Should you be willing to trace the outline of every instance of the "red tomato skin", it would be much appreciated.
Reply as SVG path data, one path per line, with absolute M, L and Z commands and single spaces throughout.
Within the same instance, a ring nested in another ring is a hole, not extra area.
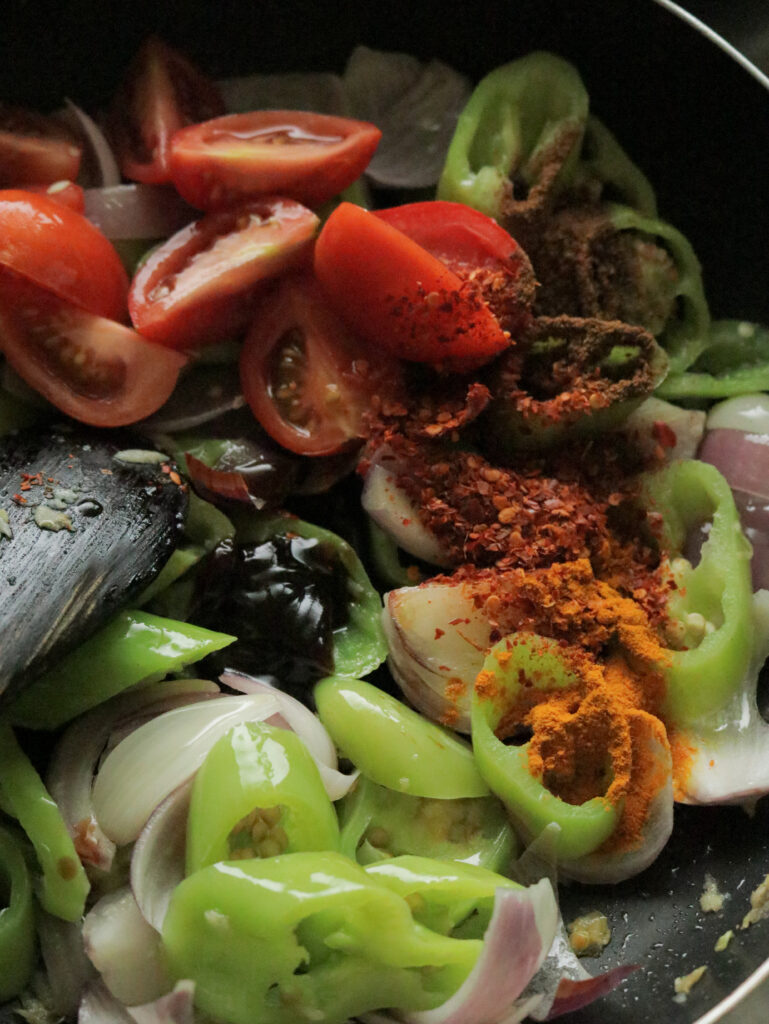
M 202 209 L 213 209 L 249 196 L 272 194 L 286 195 L 314 208 L 337 195 L 358 178 L 368 164 L 381 138 L 381 131 L 370 123 L 347 118 L 297 111 L 257 111 L 250 113 L 229 115 L 180 130 L 172 138 L 170 163 L 172 180 L 180 194 L 192 205 Z M 282 143 L 258 141 L 278 134 L 282 140 L 289 136 L 297 140 Z
M 54 118 L 17 108 L 0 105 L 0 188 L 21 187 L 32 184 L 45 185 L 64 179 L 74 180 L 79 172 L 83 148 L 66 127 Z
M 248 323 L 256 289 L 261 282 L 297 265 L 306 260 L 320 221 L 313 212 L 292 200 L 272 197 L 256 200 L 207 215 L 178 232 L 151 253 L 138 270 L 131 285 L 128 302 L 132 323 L 147 338 L 175 348 L 189 348 L 225 339 L 242 330 Z M 240 254 L 250 248 L 252 252 L 247 259 Z M 260 243 L 265 251 L 256 251 Z
M 255 417 L 270 436 L 282 446 L 298 454 L 317 456 L 334 454 L 354 445 L 363 435 L 363 419 L 374 394 L 397 392 L 401 378 L 397 364 L 385 357 L 374 364 L 360 340 L 351 334 L 332 309 L 311 272 L 286 275 L 261 297 L 241 353 L 240 376 L 244 395 Z M 285 339 L 298 336 L 303 340 L 302 374 L 296 394 L 301 409 L 314 422 L 308 427 L 283 414 L 273 375 L 273 362 L 276 349 Z
M 332 305 L 353 330 L 368 341 L 374 351 L 384 350 L 403 359 L 447 367 L 461 363 L 464 370 L 482 364 L 509 346 L 509 338 L 476 290 L 424 248 L 380 218 L 352 204 L 342 203 L 328 218 L 318 238 L 314 254 L 314 271 Z
M 217 86 L 181 54 L 153 35 L 147 39 L 135 57 L 114 100 L 109 120 L 109 131 L 122 173 L 128 178 L 143 183 L 156 184 L 170 182 L 170 140 L 174 133 L 185 126 L 216 117 L 224 112 L 224 103 Z
M 84 310 L 11 271 L 0 267 L 0 349 L 13 369 L 32 387 L 68 416 L 96 427 L 113 427 L 131 424 L 152 414 L 168 399 L 186 360 L 183 355 L 148 341 L 128 327 Z
M 67 180 L 61 180 L 49 185 L 27 185 L 24 191 L 29 191 L 46 196 L 53 201 L 79 214 L 84 214 L 85 208 L 84 190 L 79 184 Z
M 430 200 L 374 211 L 375 215 L 408 236 L 464 279 L 474 277 L 478 280 L 477 271 L 486 271 L 495 284 L 501 285 L 501 292 L 496 293 L 492 287 L 484 296 L 495 314 L 499 312 L 495 306 L 500 294 L 504 326 L 514 339 L 531 325 L 535 278 L 528 256 L 514 238 L 492 218 L 462 203 L 438 200 Z
M 126 272 L 114 247 L 85 217 L 47 196 L 21 190 L 2 190 L 0 194 L 0 264 L 90 312 L 109 319 L 120 320 L 125 318 L 128 281 Z

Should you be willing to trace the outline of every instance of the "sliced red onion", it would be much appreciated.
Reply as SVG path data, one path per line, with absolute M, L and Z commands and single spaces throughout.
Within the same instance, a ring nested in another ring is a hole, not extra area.
M 526 889 L 497 889 L 493 914 L 484 938 L 483 948 L 470 975 L 451 998 L 433 1010 L 403 1014 L 403 1019 L 410 1024 L 502 1024 L 517 1024 L 540 1003 L 541 997 L 537 994 L 518 1007 L 514 1005 L 545 959 L 556 935 L 559 917 L 556 900 L 549 882 L 544 880 Z
M 124 887 L 101 898 L 85 917 L 83 924 L 83 938 L 86 954 L 98 971 L 104 984 L 116 999 L 126 1005 L 135 1005 L 153 1001 L 168 992 L 172 984 L 165 968 L 160 936 L 147 922 L 141 913 L 130 888 Z
M 208 698 L 220 692 L 216 684 L 207 681 L 183 679 L 153 684 L 118 695 L 79 718 L 68 727 L 55 747 L 49 764 L 46 781 L 49 792 L 57 804 L 83 862 L 106 872 L 110 870 L 116 846 L 104 833 L 95 817 L 92 800 L 93 777 L 100 757 L 118 723 L 122 720 L 136 721 L 138 714 L 142 721 L 171 707 Z
M 188 474 L 197 492 L 206 499 L 212 495 L 229 500 L 248 504 L 260 509 L 264 507 L 264 500 L 255 496 L 250 493 L 244 476 L 240 472 L 213 469 L 189 453 L 185 451 L 185 460 Z
M 173 434 L 192 430 L 229 412 L 245 407 L 245 399 L 242 393 L 237 364 L 214 365 L 198 363 L 192 365 L 181 374 L 177 385 L 168 401 L 151 417 L 140 423 L 141 429 Z
M 352 54 L 345 73 L 345 82 L 353 111 L 357 116 L 375 121 L 383 133 L 381 142 L 366 171 L 367 176 L 379 185 L 400 188 L 420 188 L 437 184 L 459 114 L 466 104 L 471 90 L 467 79 L 440 61 L 434 60 L 423 66 L 403 54 L 378 52 L 359 46 Z
M 705 430 L 706 415 L 703 411 L 685 409 L 651 395 L 627 418 L 622 432 L 629 435 L 643 453 L 650 456 L 662 449 L 667 460 L 695 458 Z
M 658 780 L 657 790 L 650 804 L 646 820 L 637 841 L 632 848 L 616 851 L 596 851 L 576 860 L 559 860 L 558 869 L 561 876 L 586 884 L 616 884 L 640 873 L 655 860 L 669 839 L 673 828 L 674 804 L 672 774 L 672 758 L 664 727 L 650 715 L 640 714 L 631 719 L 634 745 L 643 744 L 647 747 L 647 763 L 654 764 Z M 651 785 L 654 780 L 644 780 L 646 785 Z
M 728 706 L 700 727 L 679 731 L 678 737 L 685 747 L 693 751 L 685 779 L 680 783 L 676 798 L 684 803 L 701 804 L 750 802 L 769 792 L 769 724 L 763 718 L 757 705 L 757 683 L 759 673 L 769 654 L 769 590 L 758 590 L 753 599 L 754 643 L 753 655 L 740 691 L 734 695 Z
M 628 965 L 615 968 L 595 977 L 573 980 L 566 978 L 561 979 L 551 1009 L 545 1018 L 539 1017 L 535 1011 L 530 1015 L 536 1020 L 551 1020 L 586 1006 L 617 988 L 625 979 L 639 969 L 639 965 Z
M 186 204 L 171 186 L 132 183 L 134 184 L 115 184 L 108 187 L 85 189 L 85 216 L 111 240 L 155 240 L 169 237 L 197 218 L 199 214 Z
M 392 673 L 410 703 L 432 720 L 450 721 L 453 728 L 463 732 L 470 732 L 469 706 L 475 679 L 482 668 L 486 653 L 492 645 L 491 632 L 493 627 L 483 608 L 476 607 L 471 584 L 448 581 L 404 588 L 386 594 L 383 626 L 389 649 L 389 665 Z
M 95 981 L 87 988 L 82 997 L 78 1011 L 78 1024 L 134 1024 L 134 1020 L 129 1013 L 126 1007 L 115 998 L 101 981 Z
M 378 452 L 367 473 L 361 499 L 364 509 L 379 526 L 395 540 L 398 545 L 410 554 L 432 564 L 443 567 L 450 565 L 450 561 L 438 540 L 420 521 L 418 509 L 396 482 L 400 470 L 397 462 L 385 450 Z
M 357 771 L 348 775 L 338 771 L 336 749 L 330 736 L 318 717 L 307 707 L 289 694 L 279 691 L 258 678 L 230 670 L 220 676 L 220 683 L 240 692 L 256 694 L 265 693 L 272 695 L 278 700 L 280 709 L 279 714 L 285 723 L 282 727 L 288 728 L 297 733 L 315 761 L 328 796 L 333 801 L 340 799 L 348 793 L 358 776 Z
M 172 710 L 142 725 L 119 743 L 103 762 L 93 787 L 93 806 L 97 820 L 106 835 L 120 846 L 136 840 L 153 811 L 165 798 L 195 773 L 216 741 L 236 725 L 250 721 L 262 721 L 281 711 L 279 701 L 270 693 L 248 696 L 228 696 Z
M 256 110 L 307 110 L 319 113 L 345 116 L 348 112 L 348 103 L 343 83 L 339 76 L 329 73 L 286 73 L 282 74 L 258 74 L 225 79 L 217 82 L 227 113 L 241 113 Z
M 141 1006 L 130 1007 L 128 1012 L 137 1024 L 194 1024 L 195 1020 L 194 1003 L 195 984 L 190 980 L 182 980 L 175 986 L 173 990 L 152 1003 Z
M 700 460 L 711 463 L 722 473 L 732 488 L 769 499 L 769 434 L 748 433 L 733 429 L 719 428 L 709 430 L 700 448 L 699 455 Z
M 185 867 L 186 831 L 192 784 L 192 780 L 188 780 L 164 800 L 152 813 L 135 844 L 131 857 L 130 880 L 132 891 L 138 907 L 144 918 L 157 932 L 161 931 L 173 890 L 184 879 Z
M 102 187 L 119 185 L 121 178 L 120 170 L 111 148 L 103 132 L 89 115 L 69 99 L 65 99 L 65 106 L 61 117 L 82 136 L 87 140 L 90 159 L 87 161 L 95 178 L 87 183 Z
M 36 921 L 41 955 L 44 963 L 52 999 L 52 1009 L 66 1019 L 71 1019 L 76 1015 L 83 991 L 94 976 L 94 969 L 87 957 L 84 949 L 81 923 L 64 921 L 40 909 Z

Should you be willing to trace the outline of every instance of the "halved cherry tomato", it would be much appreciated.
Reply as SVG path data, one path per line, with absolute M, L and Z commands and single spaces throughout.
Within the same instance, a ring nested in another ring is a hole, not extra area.
M 381 218 L 351 204 L 343 203 L 330 215 L 315 245 L 314 270 L 330 302 L 347 323 L 373 346 L 408 360 L 468 368 L 484 363 L 509 345 L 510 339 L 475 287 L 420 245 Z
M 316 206 L 335 196 L 359 177 L 369 162 L 381 137 L 381 131 L 372 124 L 347 118 L 299 111 L 271 110 L 229 115 L 183 129 L 175 134 L 171 143 L 171 177 L 178 191 L 191 204 L 202 209 L 217 208 L 245 197 L 275 193 L 289 196 L 310 206 Z
M 169 398 L 185 360 L 181 354 L 146 340 L 126 326 L 88 312 L 5 268 L 0 268 L 0 349 L 14 370 L 31 386 L 67 415 L 94 426 L 111 427 L 133 423 L 154 413 Z
M 110 118 L 110 133 L 123 174 L 130 179 L 151 184 L 169 181 L 169 147 L 171 137 L 179 128 L 215 117 L 224 112 L 224 103 L 216 85 L 197 70 L 185 57 L 156 37 L 149 37 L 132 63 L 114 101 Z
M 375 215 L 411 238 L 465 280 L 470 280 L 478 286 L 484 299 L 513 338 L 530 324 L 535 285 L 534 273 L 527 255 L 513 237 L 492 218 L 462 203 L 436 200 L 416 203 L 375 211 Z
M 46 196 L 22 190 L 0 190 L 0 264 L 90 312 L 111 319 L 119 320 L 125 317 L 128 279 L 119 257 L 112 244 L 83 216 Z
M 78 175 L 82 154 L 82 147 L 64 125 L 55 118 L 13 107 L 0 106 L 0 187 L 23 187 L 29 184 L 48 184 L 63 179 L 74 179 Z
M 29 191 L 46 196 L 57 203 L 83 215 L 85 208 L 84 189 L 79 185 L 69 180 L 61 180 L 48 185 L 25 185 L 25 191 Z
M 394 361 L 378 358 L 374 363 L 358 339 L 351 335 L 330 307 L 317 283 L 309 273 L 283 277 L 262 297 L 241 354 L 240 371 L 243 393 L 256 418 L 271 437 L 287 449 L 305 455 L 326 455 L 339 451 L 362 436 L 363 418 L 375 395 L 390 394 L 398 389 L 398 369 Z
M 309 248 L 320 221 L 310 210 L 290 199 L 270 198 L 256 200 L 208 215 L 181 230 L 152 252 L 138 270 L 132 283 L 128 301 L 133 325 L 146 337 L 173 347 L 188 347 L 222 340 L 247 326 L 255 285 L 309 258 Z

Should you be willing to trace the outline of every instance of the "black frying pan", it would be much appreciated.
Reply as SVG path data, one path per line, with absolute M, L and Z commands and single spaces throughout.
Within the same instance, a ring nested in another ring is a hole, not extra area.
M 66 94 L 87 108 L 97 108 L 109 98 L 123 68 L 146 34 L 153 30 L 185 51 L 213 76 L 273 70 L 339 70 L 356 43 L 443 59 L 476 78 L 497 65 L 537 47 L 555 50 L 578 65 L 589 89 L 592 107 L 613 130 L 656 185 L 661 212 L 689 237 L 702 261 L 713 314 L 769 321 L 769 93 L 763 83 L 676 13 L 672 3 L 644 0 L 484 0 L 470 4 L 433 0 L 319 3 L 315 0 L 122 1 L 71 0 L 53 5 L 33 0 L 4 0 L 0 33 L 0 97 L 44 109 L 56 106 Z M 642 967 L 619 991 L 569 1019 L 575 1024 L 712 1024 L 725 1010 L 714 1008 L 763 966 L 769 976 L 769 919 L 739 933 L 726 953 L 713 953 L 716 938 L 743 918 L 750 892 L 769 870 L 769 804 L 764 800 L 752 820 L 742 809 L 678 808 L 674 838 L 660 859 L 640 877 L 612 888 L 571 887 L 561 894 L 565 919 L 598 907 L 608 913 L 614 940 L 596 966 L 633 962 Z M 768 1024 L 769 989 L 765 986 L 729 1013 L 728 1024 Z M 698 901 L 707 871 L 732 895 L 721 915 L 702 915 Z M 673 1002 L 673 979 L 706 962 L 710 969 L 684 1005 Z M 744 34 L 746 22 L 734 17 L 734 23 Z

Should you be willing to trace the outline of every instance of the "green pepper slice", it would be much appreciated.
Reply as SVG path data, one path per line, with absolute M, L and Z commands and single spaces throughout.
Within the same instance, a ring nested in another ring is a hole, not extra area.
M 752 589 L 750 575 L 751 548 L 741 529 L 739 517 L 729 484 L 713 465 L 697 461 L 676 462 L 645 479 L 646 506 L 660 516 L 660 540 L 664 550 L 681 553 L 688 532 L 709 521 L 710 529 L 695 568 L 683 559 L 673 563 L 677 585 L 668 602 L 669 613 L 681 626 L 686 649 L 670 651 L 670 663 L 664 670 L 667 688 L 664 709 L 666 718 L 675 726 L 685 727 L 711 719 L 724 709 L 742 682 L 751 657 Z
M 313 850 L 333 850 L 339 846 L 339 832 L 336 815 L 324 788 L 316 765 L 300 738 L 290 731 L 255 722 L 236 726 L 213 746 L 196 776 L 192 790 L 187 832 L 186 871 L 190 874 L 217 861 Z
M 477 684 L 473 695 L 471 716 L 473 749 L 479 769 L 489 786 L 503 801 L 513 821 L 528 839 L 535 837 L 551 822 L 556 822 L 561 828 L 557 843 L 559 858 L 576 859 L 594 851 L 612 834 L 618 823 L 620 810 L 603 797 L 596 797 L 579 805 L 571 804 L 554 795 L 529 770 L 528 743 L 507 746 L 497 735 L 507 711 L 520 692 L 524 677 L 536 689 L 546 691 L 574 687 L 579 679 L 560 654 L 557 642 L 534 634 L 514 633 L 514 644 L 504 639 L 491 649 L 479 679 L 485 677 L 491 685 L 483 687 Z
M 528 204 L 540 205 L 548 201 L 558 181 L 568 175 L 578 156 L 588 112 L 588 95 L 577 71 L 572 65 L 552 53 L 536 52 L 496 69 L 478 84 L 459 118 L 438 186 L 438 198 L 462 202 L 498 219 L 503 218 L 515 196 L 514 180 L 526 186 Z
M 10 707 L 9 716 L 14 724 L 30 728 L 55 729 L 78 715 L 147 678 L 177 671 L 230 644 L 236 638 L 185 623 L 162 618 L 143 611 L 124 611 L 62 660 L 56 668 L 50 670 L 33 682 Z
M 426 719 L 402 703 L 371 684 L 358 680 L 329 676 L 315 685 L 314 695 L 319 717 L 339 749 L 366 776 L 382 786 L 414 796 L 448 799 L 487 796 L 489 791 L 478 770 L 469 747 L 449 731 Z
M 352 791 L 339 804 L 342 852 L 363 864 L 405 854 L 424 856 L 434 859 L 474 864 L 492 871 L 505 873 L 517 851 L 517 840 L 501 804 L 494 796 L 438 800 L 433 798 L 413 797 L 376 784 L 362 775 Z
M 758 324 L 735 320 L 720 320 L 712 323 L 705 349 L 694 362 L 688 371 L 671 374 L 658 388 L 658 394 L 670 399 L 716 399 L 769 390 L 769 329 Z
M 18 996 L 29 983 L 35 966 L 36 956 L 36 942 L 32 886 L 21 843 L 9 829 L 0 824 L 0 876 L 6 896 L 6 905 L 0 909 L 0 1001 L 4 1002 Z

